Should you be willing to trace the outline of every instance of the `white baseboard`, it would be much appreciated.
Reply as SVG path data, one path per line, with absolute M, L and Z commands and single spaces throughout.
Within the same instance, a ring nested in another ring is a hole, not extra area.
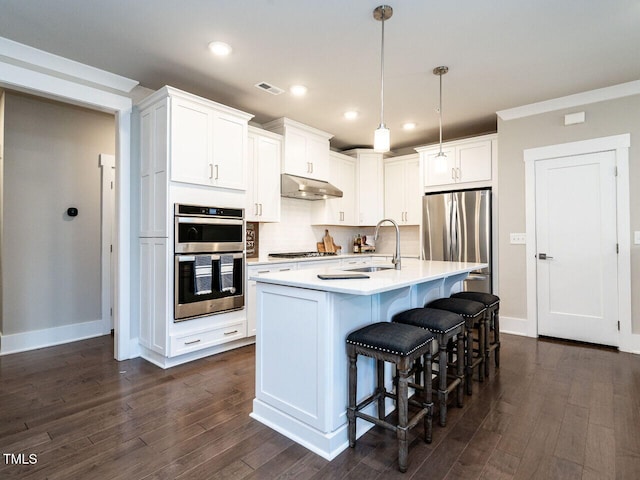
M 503 333 L 512 334 L 522 336 L 530 336 L 529 333 L 528 320 L 522 318 L 508 317 L 500 315 L 499 319 L 500 323 L 500 332 Z
M 104 323 L 101 319 L 82 323 L 72 324 L 50 328 L 0 336 L 0 356 L 52 346 L 104 335 Z

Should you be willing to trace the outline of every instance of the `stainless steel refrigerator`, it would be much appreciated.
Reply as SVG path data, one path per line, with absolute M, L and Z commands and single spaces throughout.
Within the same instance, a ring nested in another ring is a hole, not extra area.
M 492 293 L 491 228 L 491 188 L 483 188 L 426 194 L 423 198 L 423 220 L 422 257 L 426 260 L 460 261 L 469 262 L 488 263 L 489 267 L 471 273 L 464 283 L 464 289 Z

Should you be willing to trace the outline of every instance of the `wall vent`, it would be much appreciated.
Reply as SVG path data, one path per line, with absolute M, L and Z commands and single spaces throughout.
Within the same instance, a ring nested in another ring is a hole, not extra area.
M 279 95 L 283 93 L 285 91 L 282 89 L 277 87 L 266 82 L 261 82 L 257 84 L 255 84 L 256 87 L 269 93 L 275 95 Z

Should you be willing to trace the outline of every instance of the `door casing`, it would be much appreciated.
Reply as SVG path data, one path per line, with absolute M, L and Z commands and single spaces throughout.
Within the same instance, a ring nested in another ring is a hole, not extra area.
M 527 302 L 527 336 L 538 337 L 538 329 L 536 259 L 537 248 L 536 241 L 535 167 L 535 161 L 607 151 L 615 151 L 617 167 L 617 233 L 619 245 L 618 261 L 618 311 L 620 323 L 619 342 L 620 349 L 624 351 L 634 351 L 631 315 L 630 235 L 629 170 L 629 158 L 630 134 L 617 135 L 524 150 L 525 172 L 526 220 L 527 241 L 526 248 Z

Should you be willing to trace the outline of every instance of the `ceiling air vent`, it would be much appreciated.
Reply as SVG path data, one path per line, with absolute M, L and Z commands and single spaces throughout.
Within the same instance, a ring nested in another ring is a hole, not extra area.
M 260 89 L 265 91 L 271 94 L 276 95 L 282 94 L 285 91 L 282 89 L 277 87 L 270 84 L 266 82 L 261 82 L 255 85 L 255 86 Z

